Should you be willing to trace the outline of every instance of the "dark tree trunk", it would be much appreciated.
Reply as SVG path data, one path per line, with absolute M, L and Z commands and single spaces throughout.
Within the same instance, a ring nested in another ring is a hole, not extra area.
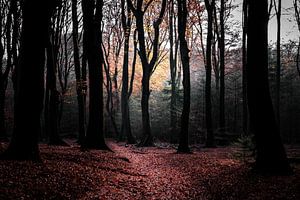
M 138 37 L 140 49 L 141 49 L 139 54 L 141 59 L 143 69 L 142 86 L 142 96 L 141 101 L 142 115 L 143 137 L 143 138 L 139 145 L 142 146 L 154 146 L 152 132 L 151 134 L 151 129 L 149 111 L 149 107 L 150 85 L 150 77 L 151 73 L 149 68 L 150 68 L 147 58 L 146 53 L 145 41 L 144 30 L 144 26 L 143 15 L 139 13 L 137 14 L 136 15 L 136 21 L 138 33 Z
M 1 80 L 0 81 L 0 141 L 7 141 L 7 136 L 5 124 L 5 92 L 6 92 L 4 82 L 3 84 L 3 80 Z M 0 76 L 3 76 L 1 73 Z M 1 64 L 0 62 L 0 66 L 1 68 Z M 2 79 L 2 77 L 0 78 L 1 79 Z
M 12 76 L 13 86 L 15 82 L 14 77 L 14 73 L 16 70 L 18 63 L 18 48 L 19 36 L 20 18 L 20 10 L 18 6 L 18 1 L 10 1 L 12 2 L 11 6 L 13 17 L 12 37 L 12 46 L 13 64 Z
M 215 1 L 213 0 L 210 2 L 209 0 L 205 0 L 205 5 L 207 10 L 208 16 L 208 29 L 207 34 L 206 55 L 206 67 L 205 65 L 206 71 L 205 94 L 205 104 L 206 112 L 205 110 L 206 120 L 206 127 L 207 131 L 206 146 L 209 147 L 213 147 L 215 146 L 213 129 L 212 128 L 212 113 L 211 92 L 211 77 L 212 65 L 211 61 L 212 51 L 211 47 L 213 34 L 212 30 L 213 18 L 213 12 L 215 4 Z
M 188 142 L 189 132 L 189 125 L 190 103 L 190 72 L 189 55 L 189 51 L 187 43 L 185 36 L 186 25 L 187 21 L 187 13 L 186 0 L 178 0 L 178 33 L 180 44 L 180 53 L 182 62 L 183 72 L 183 79 L 184 97 L 183 108 L 181 118 L 181 128 L 180 135 L 179 144 L 177 152 L 182 153 L 189 153 L 190 151 Z
M 142 96 L 141 103 L 142 113 L 143 133 L 143 139 L 141 143 L 141 146 L 153 146 L 153 137 L 151 131 L 150 120 L 149 107 L 150 87 L 150 74 L 149 70 L 145 69 L 143 70 L 142 87 Z
M 13 136 L 8 148 L 1 156 L 2 159 L 34 160 L 39 160 L 38 139 L 41 129 L 40 116 L 43 106 L 43 93 L 44 89 L 43 85 L 43 81 L 45 53 L 46 41 L 47 43 L 48 25 L 50 20 L 51 12 L 54 5 L 54 1 L 50 1 L 42 2 L 38 0 L 25 0 L 23 3 L 23 20 L 20 57 L 20 61 L 17 73 L 17 86 L 15 108 L 14 125 Z
M 279 131 L 274 112 L 270 95 L 268 77 L 268 0 L 263 0 L 259 2 L 249 1 L 248 25 L 247 56 L 247 94 L 251 126 L 255 137 L 257 154 L 255 169 L 261 172 L 268 173 L 288 173 L 292 171 L 288 163 L 284 147 L 281 140 Z
M 224 133 L 225 131 L 225 28 L 224 24 L 225 4 L 225 0 L 221 0 L 220 3 L 220 37 L 219 41 L 220 61 L 220 100 L 219 104 L 220 108 L 219 123 L 219 129 L 221 133 Z
M 278 0 L 278 7 L 275 3 L 276 12 L 277 24 L 277 42 L 276 47 L 277 45 L 276 54 L 277 54 L 276 59 L 276 89 L 275 104 L 276 116 L 279 128 L 280 128 L 280 98 L 281 80 L 281 0 Z
M 0 88 L 1 86 L 0 91 L 0 141 L 7 141 L 7 136 L 5 124 L 5 92 L 3 88 L 5 87 L 2 85 L 4 84 L 0 83 Z
M 53 51 L 53 45 L 52 45 L 50 40 L 48 41 L 47 54 L 47 76 L 46 81 L 48 91 L 47 92 L 45 101 L 48 101 L 47 106 L 48 104 L 48 106 L 44 108 L 49 110 L 46 113 L 48 114 L 47 118 L 48 122 L 47 128 L 50 130 L 46 130 L 49 134 L 49 144 L 52 145 L 65 145 L 65 144 L 61 139 L 59 135 L 58 123 L 59 109 L 59 97 L 60 95 L 57 89 L 56 82 L 57 82 L 56 77 L 56 67 L 54 55 Z
M 149 61 L 146 50 L 145 34 L 144 25 L 144 18 L 145 10 L 142 10 L 143 4 L 143 0 L 138 0 L 136 8 L 133 5 L 131 0 L 127 0 L 128 5 L 135 16 L 136 20 L 136 25 L 138 33 L 139 49 L 139 55 L 141 60 L 143 72 L 142 83 L 142 94 L 141 105 L 142 111 L 143 133 L 143 138 L 139 145 L 140 146 L 154 146 L 153 137 L 151 131 L 150 119 L 149 108 L 150 86 L 150 81 L 151 75 L 158 58 L 159 38 L 159 29 L 163 19 L 167 4 L 166 0 L 162 1 L 160 13 L 158 17 L 153 24 L 154 30 L 154 35 L 152 53 L 152 57 L 150 61 Z M 148 2 L 152 4 L 152 1 Z M 146 4 L 149 5 L 151 4 Z
M 89 74 L 89 119 L 85 141 L 83 147 L 93 149 L 102 149 L 107 150 L 108 148 L 105 142 L 104 137 L 103 124 L 104 126 L 103 115 L 104 110 L 103 101 L 103 53 L 101 48 L 102 36 L 101 28 L 103 0 L 97 0 L 96 2 L 92 0 L 82 0 L 83 20 L 83 25 L 85 38 L 84 43 L 85 41 L 84 47 L 87 55 Z
M 4 47 L 2 43 L 2 38 L 0 38 L 0 140 L 6 140 L 7 138 L 6 134 L 5 119 L 5 94 L 6 90 L 5 83 L 5 79 L 3 71 L 3 61 L 4 51 Z M 0 13 L 0 27 L 2 27 L 2 13 Z M 3 34 L 1 33 L 0 33 L 1 36 Z
M 3 69 L 3 60 L 5 49 L 4 51 L 5 48 L 2 43 L 2 38 L 0 38 L 1 39 L 0 44 L 0 92 L 0 140 L 7 140 L 6 130 L 5 123 L 5 104 L 6 92 L 8 80 L 9 73 L 11 68 L 12 68 L 12 61 L 11 40 L 11 34 L 12 20 L 12 16 L 13 2 L 11 2 L 10 5 L 8 15 L 7 13 L 5 28 L 7 29 L 5 33 L 0 32 L 1 36 L 5 35 L 6 51 L 6 56 L 7 56 L 5 69 Z M 4 20 L 0 18 L 1 22 L 0 23 L 1 30 L 2 32 L 3 21 Z M 4 16 L 4 13 L 0 13 L 1 17 Z
M 44 99 L 44 127 L 45 129 L 44 134 L 46 135 L 42 135 L 42 139 L 43 139 L 47 140 L 50 136 L 50 125 L 49 120 L 50 122 L 49 117 L 49 102 L 50 92 L 49 87 L 47 83 L 47 80 L 46 83 Z M 47 74 L 46 77 L 47 79 Z
M 119 139 L 121 141 L 123 136 L 126 136 L 128 145 L 129 144 L 134 144 L 137 142 L 136 141 L 132 134 L 130 121 L 129 104 L 129 90 L 128 86 L 129 82 L 128 69 L 129 61 L 129 41 L 131 29 L 132 14 L 128 6 L 127 7 L 127 15 L 126 17 L 125 10 L 125 0 L 121 0 L 122 12 L 122 24 L 123 30 L 125 34 L 124 50 L 123 61 L 122 83 L 121 100 L 122 123 L 121 127 L 121 131 Z
M 81 73 L 82 75 L 80 64 L 80 60 L 78 42 L 78 26 L 77 5 L 77 0 L 72 0 L 72 20 L 73 26 L 72 33 L 73 41 L 74 61 L 75 72 L 76 82 L 77 102 L 78 104 L 78 143 L 81 144 L 83 143 L 85 135 L 85 104 L 83 90 L 84 92 L 83 83 L 84 85 L 83 80 Z
M 246 73 L 247 57 L 246 43 L 247 39 L 247 33 L 248 13 L 248 0 L 243 0 L 243 21 L 242 19 L 243 27 L 242 46 L 242 91 L 243 107 L 243 111 L 242 118 L 243 122 L 242 123 L 243 133 L 244 135 L 248 135 L 248 119 L 249 121 L 248 115 L 247 96 L 247 82 L 246 77 L 247 77 Z
M 120 137 L 121 136 L 118 130 L 118 129 L 115 118 L 115 114 L 114 103 L 113 98 L 114 100 L 113 87 L 113 83 L 112 79 L 110 75 L 110 65 L 109 60 L 110 44 L 107 46 L 109 46 L 107 52 L 104 48 L 106 48 L 103 46 L 105 56 L 104 59 L 105 57 L 104 67 L 106 75 L 106 87 L 107 95 L 106 106 L 106 110 L 110 118 L 110 125 L 113 127 L 115 135 Z
M 170 49 L 170 55 L 169 59 L 170 65 L 171 88 L 171 93 L 170 112 L 170 125 L 171 129 L 170 133 L 171 137 L 171 143 L 175 143 L 178 141 L 177 130 L 177 123 L 176 104 L 176 76 L 177 70 L 176 63 L 175 59 L 176 55 L 174 57 L 174 25 L 173 20 L 176 21 L 172 18 L 174 18 L 174 2 L 173 0 L 170 2 L 169 9 L 169 29 Z

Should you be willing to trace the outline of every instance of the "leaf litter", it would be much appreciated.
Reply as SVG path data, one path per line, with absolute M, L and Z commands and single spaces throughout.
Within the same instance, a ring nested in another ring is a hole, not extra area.
M 209 149 L 195 149 L 193 154 L 176 154 L 173 147 L 150 147 L 142 148 L 131 145 L 109 141 L 108 144 L 114 152 L 92 150 L 83 152 L 73 141 L 69 142 L 73 144 L 69 147 L 58 147 L 41 144 L 40 148 L 42 163 L 38 163 L 27 161 L 0 161 L 0 199 L 104 199 L 142 199 L 172 200 L 181 199 L 191 200 L 196 199 L 202 200 L 211 199 L 285 199 L 296 200 L 300 199 L 300 164 L 293 165 L 295 174 L 288 176 L 261 176 L 252 172 L 249 165 L 244 163 L 233 156 L 235 150 L 231 147 L 225 147 Z M 300 150 L 292 148 L 293 155 Z M 1 152 L 7 144 L 1 144 Z

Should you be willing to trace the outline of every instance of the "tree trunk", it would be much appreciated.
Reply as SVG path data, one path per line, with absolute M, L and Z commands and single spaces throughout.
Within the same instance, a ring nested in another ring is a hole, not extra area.
M 65 144 L 61 139 L 59 135 L 58 123 L 59 107 L 59 93 L 57 90 L 56 81 L 56 67 L 54 55 L 53 51 L 53 47 L 50 40 L 47 42 L 49 43 L 47 49 L 47 79 L 46 77 L 47 83 L 47 88 L 49 93 L 50 94 L 45 96 L 50 98 L 45 100 L 48 101 L 48 106 L 44 109 L 48 109 L 48 112 L 47 112 L 49 116 L 47 117 L 48 121 L 47 124 L 48 122 L 49 143 L 51 145 L 65 145 Z
M 23 3 L 23 15 L 22 37 L 20 55 L 20 61 L 17 74 L 17 85 L 14 122 L 14 127 L 12 139 L 7 150 L 1 156 L 2 159 L 34 160 L 39 160 L 38 137 L 41 131 L 40 116 L 43 106 L 43 90 L 44 92 L 43 81 L 45 52 L 48 30 L 48 26 L 50 19 L 51 11 L 54 7 L 54 1 L 49 1 L 43 2 L 36 0 L 25 0 Z
M 125 34 L 124 50 L 123 61 L 122 83 L 121 99 L 121 103 L 122 121 L 120 137 L 126 136 L 128 145 L 129 144 L 134 144 L 137 142 L 136 141 L 132 134 L 130 121 L 129 104 L 129 90 L 128 86 L 129 82 L 128 72 L 129 58 L 129 41 L 131 29 L 131 20 L 132 18 L 130 9 L 127 6 L 127 16 L 126 18 L 125 9 L 125 0 L 121 0 L 122 12 L 122 24 L 123 30 Z M 120 141 L 123 138 L 119 138 Z
M 273 173 L 277 174 L 282 173 L 290 173 L 291 169 L 288 163 L 284 147 L 281 140 L 279 131 L 274 112 L 270 95 L 268 77 L 268 0 L 264 0 L 259 2 L 249 1 L 248 27 L 247 56 L 247 92 L 249 112 L 251 125 L 253 128 L 256 144 L 256 149 L 257 151 L 255 169 L 264 173 Z
M 247 82 L 246 77 L 247 77 L 246 73 L 247 57 L 246 43 L 247 39 L 247 32 L 248 12 L 248 0 L 243 0 L 243 22 L 242 20 L 243 26 L 242 46 L 242 90 L 243 108 L 243 112 L 242 117 L 243 123 L 242 121 L 243 133 L 244 135 L 248 135 L 248 119 L 249 121 L 248 115 L 247 96 Z
M 220 60 L 220 100 L 219 104 L 220 108 L 219 125 L 220 132 L 221 134 L 225 132 L 225 31 L 224 22 L 225 6 L 225 2 L 226 1 L 222 0 L 220 2 L 221 6 L 220 4 L 220 38 L 219 42 Z
M 5 78 L 3 72 L 2 73 L 3 68 L 3 64 L 4 48 L 2 42 L 2 38 L 0 38 L 0 140 L 6 140 L 7 138 L 6 134 L 5 119 L 5 94 L 6 90 L 5 83 Z M 2 27 L 2 19 L 0 18 L 0 27 Z M 2 13 L 0 13 L 0 17 L 2 16 Z M 0 33 L 1 35 L 3 34 L 1 33 Z
M 174 56 L 174 26 L 173 22 L 174 14 L 174 4 L 173 0 L 172 0 L 170 5 L 169 8 L 169 28 L 170 48 L 170 55 L 169 59 L 170 65 L 171 88 L 171 93 L 170 112 L 170 125 L 171 129 L 170 133 L 171 137 L 171 143 L 175 143 L 178 141 L 177 130 L 176 131 L 177 126 L 177 122 L 176 105 L 176 64 Z
M 20 10 L 18 7 L 18 1 L 11 1 L 12 3 L 11 7 L 13 16 L 13 20 L 12 35 L 12 46 L 13 64 L 13 68 L 14 66 L 13 72 L 16 70 L 18 63 L 18 49 L 19 35 L 19 31 L 20 23 L 19 25 L 20 17 Z M 14 72 L 13 74 L 12 72 L 13 85 L 15 81 L 13 77 L 14 77 Z
M 87 54 L 88 65 L 89 73 L 89 97 L 90 101 L 89 106 L 89 119 L 87 131 L 85 141 L 83 147 L 93 149 L 102 149 L 107 150 L 108 148 L 105 142 L 104 138 L 103 125 L 103 115 L 104 111 L 103 107 L 103 53 L 101 48 L 102 36 L 101 28 L 103 0 L 97 0 L 96 2 L 89 0 L 82 0 L 83 19 L 83 23 L 84 33 L 86 38 L 84 46 Z
M 78 104 L 78 143 L 81 144 L 83 143 L 85 135 L 85 106 L 83 90 L 84 91 L 83 85 L 83 81 L 81 73 L 80 62 L 79 50 L 78 43 L 78 26 L 77 5 L 77 0 L 72 0 L 72 17 L 73 27 L 72 31 L 73 41 L 74 61 L 75 72 L 76 82 L 77 102 Z
M 0 141 L 7 141 L 7 136 L 5 124 L 5 95 L 6 89 L 5 84 L 2 79 L 2 77 L 0 79 Z M 0 74 L 1 77 L 2 75 L 3 74 Z
M 150 72 L 146 69 L 143 70 L 142 87 L 142 96 L 141 103 L 142 113 L 143 133 L 143 139 L 140 144 L 142 145 L 140 146 L 153 146 L 153 137 L 151 132 L 150 121 L 149 107 L 150 87 Z
M 136 19 L 136 25 L 138 33 L 139 49 L 139 55 L 141 60 L 143 72 L 142 85 L 142 97 L 141 104 L 142 110 L 143 132 L 143 138 L 139 145 L 140 146 L 154 146 L 153 139 L 151 132 L 149 109 L 150 85 L 150 81 L 151 75 L 158 58 L 159 42 L 159 29 L 163 19 L 167 4 L 167 0 L 162 0 L 161 9 L 158 18 L 154 21 L 153 25 L 154 29 L 154 35 L 152 53 L 152 57 L 150 61 L 149 61 L 146 50 L 145 34 L 144 25 L 144 15 L 146 11 L 142 10 L 143 4 L 142 0 L 137 0 L 137 8 L 134 7 L 131 0 L 127 0 L 127 3 L 131 10 L 134 14 Z M 148 2 L 151 3 L 152 1 Z
M 187 13 L 186 0 L 178 0 L 178 34 L 180 42 L 180 53 L 182 62 L 183 70 L 183 81 L 184 97 L 183 108 L 181 118 L 181 129 L 178 149 L 177 152 L 182 153 L 189 153 L 190 151 L 188 141 L 189 125 L 190 103 L 190 72 L 189 55 L 189 51 L 187 43 L 185 36 L 186 25 L 187 19 Z
M 138 37 L 140 49 L 140 53 L 139 54 L 141 59 L 143 71 L 142 84 L 142 96 L 141 100 L 142 116 L 143 134 L 143 138 L 139 145 L 140 146 L 153 146 L 153 137 L 151 131 L 150 118 L 149 111 L 149 107 L 150 85 L 150 79 L 151 73 L 149 67 L 150 67 L 147 59 L 146 52 L 145 41 L 144 30 L 144 26 L 143 15 L 139 14 L 137 15 L 136 16 L 136 21 L 138 33 Z
M 120 136 L 122 137 L 125 135 L 127 138 L 127 142 L 128 144 L 132 144 L 136 143 L 136 142 L 132 134 L 131 130 L 129 110 L 129 104 L 128 99 L 129 101 L 128 88 L 128 80 L 129 82 L 128 73 L 128 66 L 129 38 L 129 34 L 130 28 L 127 27 L 129 30 L 126 29 L 125 41 L 124 48 L 123 67 L 122 85 L 121 100 L 122 121 L 122 126 Z M 121 138 L 118 139 L 121 140 Z
M 279 128 L 280 130 L 280 96 L 281 78 L 281 0 L 278 0 L 278 6 L 275 5 L 276 10 L 277 26 L 277 42 L 276 47 L 277 45 L 276 54 L 277 54 L 276 59 L 276 97 L 275 102 L 276 116 Z
M 205 90 L 205 94 L 206 122 L 207 135 L 206 142 L 206 146 L 209 147 L 214 147 L 215 145 L 214 138 L 214 134 L 212 128 L 212 113 L 211 92 L 211 77 L 212 65 L 211 61 L 212 51 L 211 47 L 213 34 L 212 32 L 213 16 L 213 8 L 215 5 L 215 1 L 213 0 L 210 4 L 209 0 L 205 0 L 205 5 L 207 10 L 208 16 L 208 29 L 207 34 L 206 55 L 206 75 Z
M 0 46 L 0 97 L 0 140 L 2 140 L 6 141 L 7 139 L 5 124 L 5 104 L 6 92 L 8 80 L 9 73 L 11 68 L 12 68 L 12 61 L 11 40 L 11 34 L 12 20 L 12 16 L 13 6 L 14 2 L 11 2 L 9 9 L 9 11 L 6 18 L 6 24 L 4 25 L 7 30 L 6 31 L 4 35 L 4 33 L 0 32 L 2 38 L 3 37 L 5 36 L 6 54 L 7 57 L 6 62 L 6 66 L 3 70 L 3 59 L 5 51 L 4 48 L 5 48 L 2 43 L 2 39 L 1 37 Z M 0 18 L 1 21 L 0 24 L 1 29 L 3 25 L 3 21 L 2 18 Z M 1 17 L 5 15 L 1 13 L 0 13 Z

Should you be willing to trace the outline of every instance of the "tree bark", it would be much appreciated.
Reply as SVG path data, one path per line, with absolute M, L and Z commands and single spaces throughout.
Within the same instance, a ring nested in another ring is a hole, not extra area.
M 268 77 L 268 0 L 263 0 L 259 2 L 253 1 L 249 1 L 248 26 L 247 55 L 247 95 L 251 126 L 253 128 L 256 144 L 256 149 L 257 153 L 256 158 L 255 169 L 261 172 L 266 173 L 282 174 L 290 173 L 291 169 L 288 163 L 285 151 L 280 136 L 279 130 L 274 112 L 270 95 Z
M 173 0 L 170 2 L 169 9 L 169 29 L 170 49 L 170 55 L 169 59 L 170 65 L 171 88 L 171 93 L 170 112 L 170 127 L 171 127 L 170 131 L 171 139 L 170 143 L 175 143 L 178 141 L 177 130 L 176 131 L 177 126 L 177 122 L 176 105 L 176 78 L 177 68 L 174 53 L 174 27 L 173 20 L 176 21 L 172 18 L 174 18 L 174 2 Z
M 275 2 L 274 4 L 276 13 L 277 25 L 277 31 L 276 56 L 276 93 L 275 102 L 276 116 L 279 128 L 280 130 L 280 98 L 281 80 L 281 0 L 278 0 L 278 7 Z
M 220 60 L 220 100 L 219 104 L 220 108 L 219 129 L 221 134 L 225 132 L 225 125 L 226 127 L 225 120 L 225 27 L 224 22 L 225 6 L 225 2 L 226 1 L 222 0 L 220 2 L 220 38 L 219 42 Z
M 5 117 L 5 94 L 6 90 L 5 83 L 5 79 L 3 71 L 3 65 L 4 47 L 2 42 L 2 38 L 0 38 L 0 140 L 6 140 L 6 136 Z M 0 13 L 0 27 L 2 27 L 2 18 L 3 14 L 1 13 Z M 0 33 L 1 37 L 3 35 L 1 31 Z M 2 30 L 1 28 L 0 30 Z
M 242 45 L 242 90 L 243 108 L 242 106 L 243 112 L 242 117 L 243 123 L 242 121 L 243 133 L 244 135 L 248 135 L 248 122 L 249 118 L 248 115 L 247 96 L 247 83 L 246 76 L 247 78 L 246 72 L 247 72 L 246 68 L 247 64 L 247 48 L 246 44 L 247 38 L 247 33 L 248 13 L 248 0 L 243 0 L 243 21 L 242 19 L 243 26 Z
M 125 0 L 121 0 L 122 12 L 122 24 L 123 30 L 125 34 L 124 50 L 123 61 L 122 83 L 121 100 L 121 101 L 122 123 L 120 136 L 122 137 L 125 135 L 127 139 L 127 143 L 130 144 L 134 144 L 137 142 L 136 141 L 132 134 L 130 121 L 129 104 L 129 90 L 128 86 L 129 82 L 128 70 L 129 60 L 129 43 L 131 28 L 132 15 L 130 10 L 128 6 L 127 7 L 127 15 L 126 17 L 125 10 Z M 119 140 L 121 139 L 123 138 L 119 138 Z
M 211 62 L 212 50 L 211 48 L 213 32 L 212 34 L 213 14 L 213 9 L 215 5 L 215 0 L 209 1 L 210 0 L 205 0 L 205 5 L 207 10 L 208 16 L 208 29 L 207 33 L 206 50 L 206 67 L 205 65 L 206 71 L 205 94 L 205 104 L 206 112 L 205 110 L 206 120 L 206 127 L 207 131 L 206 146 L 209 147 L 213 147 L 215 146 L 213 129 L 212 128 L 212 113 L 211 92 L 211 76 L 212 64 Z
M 136 8 L 133 5 L 131 0 L 127 0 L 128 5 L 135 16 L 136 20 L 136 25 L 138 33 L 139 49 L 139 55 L 141 60 L 143 72 L 142 83 L 142 94 L 141 105 L 142 111 L 143 133 L 143 138 L 139 145 L 140 146 L 154 146 L 153 137 L 151 131 L 150 119 L 149 108 L 150 86 L 150 80 L 152 72 L 157 61 L 158 55 L 160 25 L 162 22 L 163 18 L 166 8 L 167 3 L 166 0 L 163 0 L 159 16 L 153 23 L 154 31 L 153 47 L 152 52 L 152 57 L 150 61 L 149 61 L 146 50 L 145 34 L 144 25 L 144 16 L 145 10 L 142 10 L 143 0 L 138 0 Z M 145 9 L 150 5 L 151 4 L 146 4 Z M 152 4 L 152 1 L 148 2 Z
M 12 17 L 13 6 L 14 2 L 10 2 L 8 10 L 9 9 L 8 13 L 6 17 L 6 21 L 5 25 L 4 25 L 6 29 L 5 33 L 0 32 L 1 36 L 5 35 L 6 55 L 7 56 L 5 68 L 3 70 L 3 59 L 5 51 L 5 47 L 2 43 L 2 38 L 0 38 L 1 39 L 0 44 L 0 60 L 1 58 L 0 65 L 0 140 L 4 140 L 5 141 L 7 140 L 7 136 L 5 124 L 5 104 L 6 92 L 8 81 L 8 79 L 9 73 L 12 67 L 12 58 L 11 39 Z M 2 32 L 3 20 L 4 19 L 1 19 L 4 15 L 4 13 L 0 13 L 1 16 L 0 20 L 1 20 L 0 24 L 1 30 Z
M 85 135 L 85 110 L 84 91 L 83 84 L 84 86 L 80 64 L 80 60 L 78 42 L 78 24 L 77 7 L 78 1 L 76 0 L 72 0 L 72 20 L 73 24 L 72 33 L 73 41 L 74 61 L 75 72 L 76 82 L 77 102 L 78 104 L 78 143 L 81 144 L 83 143 Z
M 87 56 L 88 65 L 89 73 L 89 97 L 90 101 L 89 106 L 89 118 L 86 136 L 85 141 L 83 145 L 84 148 L 95 149 L 100 149 L 107 150 L 108 148 L 106 144 L 104 139 L 103 122 L 103 115 L 104 111 L 103 100 L 103 54 L 101 46 L 102 40 L 101 24 L 102 20 L 102 16 L 103 0 L 97 0 L 96 2 L 93 0 L 82 0 L 83 20 L 83 25 L 85 38 L 84 42 L 86 42 L 84 46 Z
M 47 116 L 48 122 L 48 128 L 47 126 L 49 133 L 49 145 L 65 145 L 65 144 L 62 140 L 59 135 L 59 130 L 58 126 L 59 122 L 58 120 L 59 112 L 59 97 L 60 95 L 57 89 L 56 81 L 56 67 L 54 55 L 53 51 L 53 46 L 50 40 L 48 41 L 47 54 L 47 76 L 46 81 L 47 87 L 49 94 L 45 96 L 49 98 L 44 100 L 49 102 L 47 104 L 48 106 L 44 108 L 49 110 L 48 111 L 48 118 Z
M 38 139 L 41 129 L 40 116 L 43 106 L 43 93 L 44 89 L 43 85 L 43 81 L 45 54 L 45 49 L 47 41 L 48 27 L 52 9 L 54 9 L 56 1 L 50 1 L 42 2 L 38 0 L 25 0 L 23 3 L 23 20 L 21 44 L 19 67 L 17 69 L 17 85 L 14 122 L 14 127 L 12 139 L 7 150 L 1 156 L 2 159 L 34 160 L 39 160 Z
M 186 27 L 187 19 L 187 13 L 186 0 L 178 0 L 178 33 L 180 44 L 180 53 L 182 62 L 183 72 L 183 83 L 184 95 L 183 108 L 181 118 L 181 129 L 180 134 L 179 145 L 177 151 L 177 152 L 182 153 L 190 153 L 189 144 L 188 145 L 189 129 L 189 125 L 190 103 L 190 72 L 189 55 L 189 51 L 187 43 L 185 36 Z

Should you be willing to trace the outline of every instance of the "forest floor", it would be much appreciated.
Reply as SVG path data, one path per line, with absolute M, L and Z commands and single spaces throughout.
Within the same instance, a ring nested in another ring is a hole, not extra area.
M 164 144 L 154 147 L 140 148 L 110 141 L 108 145 L 115 152 L 97 151 L 92 150 L 83 152 L 72 141 L 67 142 L 72 144 L 68 147 L 57 147 L 40 144 L 42 163 L 37 163 L 26 161 L 0 161 L 0 199 L 86 199 L 116 199 L 120 200 L 127 199 L 156 199 L 161 200 L 168 199 L 172 200 L 179 199 L 198 200 L 214 199 L 218 200 L 225 199 L 265 199 L 269 200 L 274 199 L 300 199 L 300 164 L 293 165 L 295 174 L 288 176 L 263 176 L 252 173 L 249 166 L 234 156 L 236 148 L 230 147 L 223 147 L 210 149 L 198 148 L 193 148 L 193 154 L 177 154 L 172 146 Z M 289 154 L 298 156 L 300 152 L 299 148 L 288 147 Z M 7 144 L 0 144 L 0 153 Z

